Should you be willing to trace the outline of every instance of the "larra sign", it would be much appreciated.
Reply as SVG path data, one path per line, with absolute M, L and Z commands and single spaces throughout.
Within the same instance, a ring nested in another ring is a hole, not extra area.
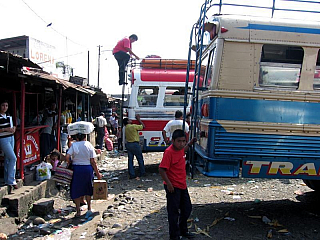
M 49 63 L 54 64 L 54 59 L 55 61 L 54 57 L 48 54 L 44 53 L 40 51 L 33 51 L 31 48 L 30 53 L 30 59 L 37 63 Z

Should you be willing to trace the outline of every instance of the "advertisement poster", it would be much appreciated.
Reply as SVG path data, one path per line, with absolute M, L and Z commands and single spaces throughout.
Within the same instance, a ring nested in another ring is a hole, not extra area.
M 31 37 L 29 37 L 28 42 L 29 40 L 28 48 L 29 46 L 28 53 L 29 59 L 35 63 L 40 65 L 43 69 L 43 70 L 52 74 L 55 73 L 56 69 L 55 52 L 56 51 L 55 47 Z
M 36 132 L 25 135 L 24 143 L 25 141 L 24 153 L 25 155 L 23 161 L 24 165 L 28 165 L 40 160 L 40 157 L 39 132 Z M 20 163 L 20 140 L 19 140 L 14 144 L 16 144 L 17 154 L 17 162 Z M 17 168 L 19 169 L 20 168 L 20 164 L 17 164 Z

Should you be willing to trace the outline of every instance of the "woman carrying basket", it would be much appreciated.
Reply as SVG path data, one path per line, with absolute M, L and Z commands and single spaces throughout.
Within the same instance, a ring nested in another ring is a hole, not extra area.
M 98 179 L 102 179 L 102 175 L 99 172 L 95 159 L 96 155 L 95 150 L 91 143 L 86 140 L 86 134 L 77 134 L 76 139 L 77 141 L 72 144 L 66 156 L 66 159 L 69 165 L 72 157 L 73 174 L 70 191 L 71 197 L 74 201 L 76 205 L 76 217 L 81 217 L 81 212 L 80 207 L 81 197 L 85 196 L 88 206 L 88 210 L 86 214 L 86 218 L 92 215 L 91 206 L 91 197 L 93 194 L 93 171 L 95 172 Z

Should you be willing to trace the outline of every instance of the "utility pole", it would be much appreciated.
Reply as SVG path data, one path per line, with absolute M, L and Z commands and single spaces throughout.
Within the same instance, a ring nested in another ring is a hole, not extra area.
M 99 87 L 99 82 L 100 68 L 100 60 L 101 50 L 100 52 L 101 48 L 102 47 L 104 46 L 98 45 L 98 89 Z
M 100 49 L 104 46 L 99 45 L 97 46 L 98 48 L 98 89 L 99 87 L 100 73 L 100 61 L 101 53 L 108 51 L 112 52 L 112 50 L 102 50 Z M 106 58 L 105 60 L 107 60 Z
M 88 53 L 88 61 L 87 65 L 88 64 L 87 74 L 88 86 L 89 84 L 89 74 L 90 70 L 89 72 L 90 66 L 89 54 L 89 50 Z

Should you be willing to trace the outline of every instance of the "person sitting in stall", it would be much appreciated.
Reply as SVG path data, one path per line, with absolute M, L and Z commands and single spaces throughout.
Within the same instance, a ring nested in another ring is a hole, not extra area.
M 51 173 L 53 176 L 55 172 L 57 167 L 61 164 L 60 159 L 60 153 L 56 151 L 52 151 L 50 154 L 50 162 L 52 166 Z

